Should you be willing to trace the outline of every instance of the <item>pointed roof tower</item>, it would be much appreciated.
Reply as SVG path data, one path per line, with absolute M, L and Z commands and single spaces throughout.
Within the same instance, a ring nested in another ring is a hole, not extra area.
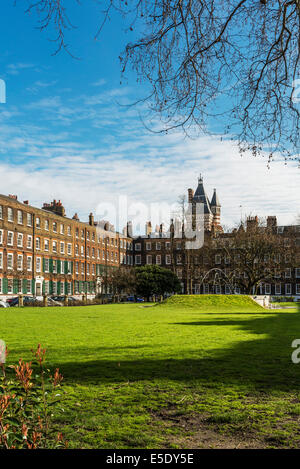
M 214 189 L 214 191 L 212 199 L 210 204 L 211 208 L 212 206 L 215 207 L 221 207 L 221 204 L 220 204 L 218 196 L 217 197 L 216 189 Z
M 204 214 L 211 214 L 211 210 L 209 200 L 206 194 L 203 183 L 203 178 L 201 174 L 200 175 L 198 179 L 198 186 L 193 197 L 192 201 L 195 203 L 203 203 L 204 205 Z

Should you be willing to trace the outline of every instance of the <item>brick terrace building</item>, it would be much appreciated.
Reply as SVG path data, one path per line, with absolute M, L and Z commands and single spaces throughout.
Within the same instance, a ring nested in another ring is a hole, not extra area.
M 74 295 L 85 293 L 93 295 L 97 292 L 109 293 L 109 284 L 105 282 L 111 269 L 118 267 L 120 263 L 128 265 L 133 264 L 132 251 L 132 239 L 114 231 L 110 224 L 106 223 L 101 226 L 94 222 L 94 216 L 90 214 L 88 223 L 81 222 L 76 213 L 72 219 L 66 217 L 64 208 L 61 202 L 54 201 L 50 204 L 44 204 L 42 209 L 36 208 L 29 205 L 28 201 L 20 203 L 14 195 L 6 196 L 0 195 L 0 295 L 7 296 L 20 293 L 39 296 L 46 294 Z
M 71 218 L 66 217 L 64 208 L 60 200 L 44 205 L 41 209 L 30 206 L 28 201 L 19 202 L 15 195 L 5 196 L 0 194 L 0 295 L 6 297 L 21 293 L 40 297 L 44 294 L 71 295 L 106 293 L 112 293 L 109 278 L 112 269 L 122 266 L 138 266 L 156 264 L 173 270 L 181 281 L 183 293 L 230 293 L 229 285 L 211 285 L 203 280 L 203 275 L 197 275 L 197 266 L 193 266 L 192 273 L 187 274 L 187 259 L 188 255 L 184 239 L 174 238 L 174 232 L 178 231 L 177 221 L 172 222 L 168 231 L 164 231 L 162 225 L 153 232 L 150 221 L 146 226 L 146 235 L 132 237 L 130 221 L 127 224 L 126 235 L 116 232 L 108 222 L 95 222 L 91 212 L 88 222 L 81 222 L 76 214 Z M 288 226 L 277 226 L 276 217 L 268 217 L 268 223 L 281 240 L 295 243 L 295 263 L 292 269 L 289 264 L 283 265 L 274 282 L 267 282 L 260 285 L 260 294 L 280 295 L 300 297 L 300 225 Z M 201 175 L 196 190 L 188 189 L 188 198 L 193 216 L 196 212 L 197 204 L 203 204 L 204 237 L 205 243 L 215 237 L 229 238 L 232 233 L 224 233 L 221 224 L 221 206 L 215 189 L 211 201 L 207 197 Z M 207 266 L 207 270 L 214 266 L 225 271 L 229 268 L 225 258 L 216 253 L 212 265 Z M 248 224 L 257 223 L 257 217 L 248 218 Z M 199 257 L 194 255 L 194 261 Z

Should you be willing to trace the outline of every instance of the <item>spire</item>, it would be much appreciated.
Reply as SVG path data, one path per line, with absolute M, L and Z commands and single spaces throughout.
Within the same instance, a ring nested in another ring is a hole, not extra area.
M 213 197 L 212 197 L 210 205 L 212 206 L 210 207 L 221 207 L 221 205 L 218 198 L 216 191 L 216 189 L 214 189 Z
M 199 178 L 198 179 L 198 186 L 193 197 L 193 202 L 198 203 L 203 203 L 204 205 L 204 214 L 211 213 L 210 204 L 204 188 L 202 175 L 200 174 Z

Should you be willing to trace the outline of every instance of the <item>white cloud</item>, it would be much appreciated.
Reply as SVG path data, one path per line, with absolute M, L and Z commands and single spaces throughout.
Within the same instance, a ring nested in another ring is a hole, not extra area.
M 70 217 L 77 211 L 84 220 L 90 211 L 95 211 L 98 204 L 104 201 L 116 203 L 118 196 L 127 196 L 133 202 L 142 202 L 149 205 L 158 202 L 171 204 L 177 201 L 178 195 L 186 191 L 188 187 L 196 188 L 198 174 L 202 172 L 208 196 L 212 196 L 213 188 L 217 188 L 222 208 L 222 222 L 227 225 L 233 225 L 240 220 L 241 206 L 244 214 L 277 215 L 280 223 L 293 223 L 299 208 L 299 172 L 292 164 L 284 166 L 282 162 L 274 162 L 268 171 L 265 160 L 245 156 L 241 158 L 232 142 L 203 137 L 196 140 L 183 139 L 180 134 L 156 136 L 145 133 L 119 146 L 114 143 L 99 150 L 91 146 L 65 140 L 51 144 L 45 136 L 40 142 L 18 140 L 10 143 L 20 150 L 23 142 L 28 157 L 31 153 L 38 161 L 31 159 L 25 160 L 22 166 L 5 163 L 0 163 L 0 171 L 3 194 L 18 192 L 21 199 L 29 199 L 34 205 L 41 206 L 42 202 L 55 198 L 62 200 Z
M 293 223 L 296 215 L 299 211 L 299 171 L 292 162 L 286 166 L 282 161 L 274 162 L 268 171 L 266 161 L 262 158 L 255 158 L 245 155 L 241 158 L 233 142 L 205 136 L 193 140 L 175 132 L 167 134 L 152 134 L 145 129 L 138 118 L 136 108 L 119 107 L 115 102 L 117 98 L 128 99 L 129 88 L 113 89 L 95 95 L 59 96 L 44 97 L 18 109 L 6 107 L 0 115 L 0 145 L 1 159 L 0 163 L 1 191 L 6 194 L 18 191 L 20 199 L 28 199 L 37 206 L 54 198 L 62 200 L 70 217 L 76 210 L 85 220 L 90 211 L 95 211 L 101 201 L 114 202 L 118 196 L 127 196 L 133 202 L 174 204 L 181 193 L 186 192 L 188 187 L 196 188 L 199 173 L 203 173 L 205 185 L 209 198 L 216 187 L 222 206 L 222 222 L 229 227 L 240 221 L 241 213 L 263 216 L 277 215 L 280 223 Z M 22 114 L 19 124 L 14 121 Z

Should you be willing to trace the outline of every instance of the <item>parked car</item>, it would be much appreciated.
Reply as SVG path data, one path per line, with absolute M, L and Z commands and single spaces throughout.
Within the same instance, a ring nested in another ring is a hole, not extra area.
M 56 302 L 64 303 L 65 296 L 63 295 L 53 295 L 48 298 L 50 298 Z M 77 301 L 76 298 L 69 296 L 68 299 L 69 304 L 78 302 Z
M 49 297 L 47 299 L 47 305 L 50 306 L 58 306 L 62 307 L 63 306 L 61 302 L 55 301 L 53 298 Z
M 37 301 L 38 300 L 34 297 L 28 296 L 23 296 L 23 305 L 31 305 Z M 19 297 L 8 298 L 7 302 L 11 307 L 14 306 L 18 306 L 19 304 Z
M 144 299 L 140 297 L 136 297 L 136 298 L 133 296 L 129 296 L 128 298 L 127 296 L 127 301 L 130 302 L 136 302 L 141 303 L 139 302 L 144 302 Z
M 9 303 L 8 303 L 4 301 L 0 300 L 0 308 L 5 308 L 10 307 Z

